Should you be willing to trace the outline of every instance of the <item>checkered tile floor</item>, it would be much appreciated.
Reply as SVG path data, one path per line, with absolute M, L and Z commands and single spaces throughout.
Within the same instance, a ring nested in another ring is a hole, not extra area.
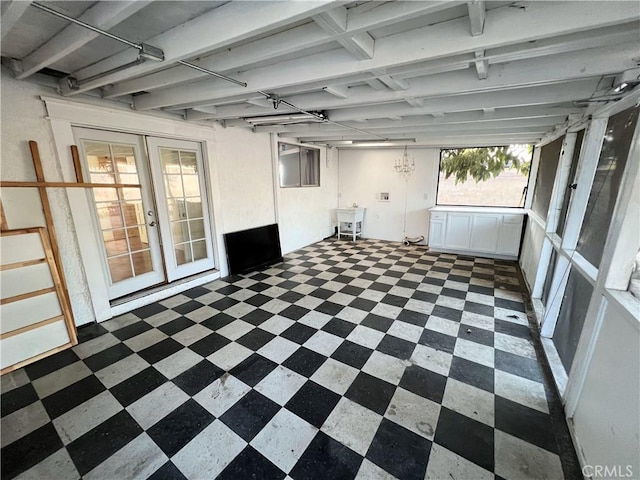
M 368 240 L 353 242 L 323 241 L 286 256 L 285 263 L 245 277 L 230 277 L 148 306 L 105 323 L 80 329 L 81 344 L 2 378 L 2 478 L 173 479 L 351 479 L 556 479 L 581 477 L 555 392 L 549 385 L 548 369 L 540 364 L 535 340 L 528 323 L 516 263 L 430 253 L 423 247 Z

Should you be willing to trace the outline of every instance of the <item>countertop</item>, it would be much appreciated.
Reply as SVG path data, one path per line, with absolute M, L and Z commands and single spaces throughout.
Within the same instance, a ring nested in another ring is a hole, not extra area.
M 451 206 L 439 205 L 428 209 L 433 212 L 470 213 L 501 214 L 525 215 L 527 211 L 523 208 L 495 207 L 464 206 Z

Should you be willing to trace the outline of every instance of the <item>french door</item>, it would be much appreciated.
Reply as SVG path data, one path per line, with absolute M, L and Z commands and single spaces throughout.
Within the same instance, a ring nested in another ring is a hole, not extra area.
M 164 255 L 168 282 L 214 268 L 214 259 L 202 156 L 200 143 L 152 137 L 148 137 L 147 141 L 158 210 L 158 217 L 161 218 L 160 231 L 164 248 Z
M 140 187 L 116 187 L 94 188 L 90 190 L 96 229 L 102 244 L 103 267 L 108 283 L 108 298 L 115 299 L 160 284 L 186 277 L 215 267 L 201 151 L 198 143 L 180 141 L 82 128 L 74 128 L 74 135 L 81 154 L 86 181 L 104 184 L 136 184 Z M 145 141 L 149 154 L 147 159 Z
M 110 184 L 140 184 L 139 188 L 94 188 L 89 191 L 93 201 L 96 224 L 103 248 L 103 264 L 109 286 L 109 298 L 114 299 L 165 281 L 155 210 L 142 136 L 78 128 L 74 132 L 84 165 L 85 179 L 93 183 Z

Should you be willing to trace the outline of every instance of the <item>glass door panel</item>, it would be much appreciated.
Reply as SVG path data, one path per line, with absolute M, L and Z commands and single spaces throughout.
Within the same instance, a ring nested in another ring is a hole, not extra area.
M 208 213 L 201 151 L 199 143 L 156 138 L 149 137 L 148 143 L 157 198 L 161 232 L 166 262 L 167 274 L 170 281 L 214 268 L 212 236 Z
M 88 178 L 91 183 L 140 185 L 131 187 L 95 188 L 90 191 L 95 208 L 96 222 L 102 240 L 106 270 L 109 283 L 109 298 L 113 299 L 165 281 L 158 233 L 155 227 L 153 200 L 146 167 L 146 163 L 142 157 L 141 138 L 137 136 L 86 129 L 75 129 L 76 138 L 83 157 Z

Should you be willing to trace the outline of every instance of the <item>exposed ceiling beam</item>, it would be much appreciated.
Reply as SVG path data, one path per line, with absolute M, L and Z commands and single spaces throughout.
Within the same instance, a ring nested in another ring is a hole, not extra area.
M 374 58 L 375 40 L 367 33 L 360 33 L 362 34 L 357 34 L 351 37 L 339 39 L 338 42 L 357 59 L 362 60 Z
M 590 2 L 581 3 L 577 9 L 573 3 L 531 2 L 525 10 L 503 7 L 487 12 L 487 20 L 493 27 L 477 38 L 461 32 L 466 31 L 467 18 L 458 19 L 379 39 L 376 43 L 376 56 L 370 60 L 351 60 L 348 53 L 338 51 L 319 54 L 243 73 L 239 79 L 248 83 L 248 91 L 266 91 L 309 82 L 334 80 L 346 75 L 352 75 L 373 70 L 386 69 L 411 63 L 508 45 L 620 23 L 631 22 L 640 18 L 640 12 L 633 2 L 602 3 Z M 193 84 L 187 89 L 175 87 L 162 91 L 136 96 L 136 108 L 143 110 L 174 105 L 205 103 L 240 94 L 244 91 L 234 86 L 222 86 L 220 82 L 208 81 Z M 572 22 L 564 21 L 571 16 Z M 429 50 L 423 47 L 429 45 Z
M 395 78 L 389 75 L 381 75 L 377 78 L 383 83 L 390 89 L 394 91 L 401 91 L 408 90 L 409 86 L 406 80 Z
M 99 34 L 74 24 L 71 24 L 26 57 L 21 62 L 21 71 L 16 75 L 16 79 L 23 79 L 52 64 L 77 50 L 99 36 Z M 145 7 L 152 2 L 145 0 L 130 0 L 114 2 L 98 2 L 82 14 L 78 19 L 95 27 L 107 30 L 120 23 Z
M 289 54 L 328 43 L 341 36 L 351 36 L 377 28 L 419 16 L 431 14 L 457 5 L 463 2 L 442 0 L 430 2 L 392 2 L 367 13 L 359 15 L 355 18 L 349 16 L 347 20 L 347 29 L 342 35 L 332 35 L 326 32 L 315 23 L 310 23 L 218 53 L 206 57 L 193 63 L 201 67 L 221 72 L 230 72 L 240 68 L 283 57 Z M 173 67 L 168 69 L 139 78 L 123 81 L 108 89 L 105 93 L 108 98 L 143 91 L 166 87 L 206 77 L 206 75 L 191 69 L 180 67 Z
M 447 116 L 452 112 L 466 112 L 488 108 L 533 107 L 531 106 L 561 104 L 591 97 L 598 87 L 599 79 L 588 79 L 562 84 L 550 85 L 512 89 L 502 92 L 489 92 L 434 98 L 428 99 L 423 107 L 414 108 L 403 102 L 330 110 L 329 115 L 331 120 L 340 121 L 355 121 L 380 118 L 386 118 L 391 115 L 403 117 L 407 116 L 432 115 L 436 113 L 447 112 Z M 219 106 L 215 115 L 195 114 L 189 118 L 196 120 L 211 119 L 226 119 L 269 114 L 274 110 L 261 109 L 244 104 L 240 104 Z M 295 111 L 281 106 L 278 113 L 289 113 Z
M 2 2 L 2 6 L 0 24 L 0 40 L 2 40 L 10 33 L 13 28 L 20 20 L 29 8 L 31 1 L 23 0 L 7 0 Z
M 457 139 L 461 141 L 467 140 L 491 138 L 495 140 L 500 139 L 510 139 L 514 137 L 527 138 L 542 138 L 548 131 L 530 131 L 497 133 L 494 131 L 484 131 L 478 130 L 471 132 L 452 132 L 449 134 L 436 133 L 432 134 L 425 133 L 421 135 L 411 134 L 393 137 L 399 139 L 403 138 L 412 139 L 441 139 L 445 138 L 452 139 Z M 370 141 L 375 142 L 376 140 L 369 137 L 357 134 L 355 135 L 351 134 L 345 138 L 337 136 L 333 138 L 317 137 L 298 137 L 301 142 L 316 142 L 329 143 L 349 141 Z
M 366 79 L 365 81 L 372 89 L 377 90 L 386 90 L 386 85 L 376 78 L 371 78 L 373 79 Z
M 546 125 L 537 127 L 527 127 L 481 128 L 476 127 L 454 128 L 443 129 L 433 127 L 429 128 L 401 131 L 395 130 L 391 130 L 387 132 L 376 132 L 386 136 L 388 132 L 389 138 L 413 138 L 419 135 L 433 136 L 440 135 L 449 136 L 458 135 L 462 136 L 469 135 L 516 135 L 520 134 L 535 135 L 541 136 L 548 132 L 553 131 L 556 125 Z M 341 139 L 345 137 L 354 140 L 370 140 L 372 137 L 352 131 L 344 131 L 346 132 L 320 135 L 304 135 L 299 137 L 309 141 L 317 141 L 327 139 Z
M 323 90 L 332 95 L 336 97 L 344 99 L 348 98 L 349 94 L 348 87 L 344 85 L 331 85 L 323 88 Z
M 463 138 L 457 137 L 418 137 L 415 142 L 410 143 L 408 148 L 423 148 L 427 147 L 440 148 L 482 147 L 483 146 L 498 146 L 516 144 L 536 144 L 541 138 L 541 136 L 530 136 L 494 137 L 483 136 L 477 137 L 467 137 Z M 326 144 L 335 146 L 340 149 L 366 149 L 366 146 L 348 144 L 344 142 L 316 142 L 320 144 Z M 374 144 L 376 149 L 381 148 L 403 148 L 403 144 L 390 145 L 386 146 L 383 142 L 378 144 Z
M 313 16 L 313 20 L 324 30 L 332 36 L 346 32 L 348 23 L 348 10 L 343 6 L 338 7 Z M 375 43 L 374 39 L 366 31 L 352 36 L 341 37 L 337 37 L 337 41 L 356 58 L 360 60 L 369 59 L 373 58 Z
M 437 118 L 432 115 L 407 116 L 398 121 L 391 122 L 385 118 L 366 120 L 366 128 L 372 130 L 390 127 L 409 127 L 425 125 L 436 125 L 475 122 L 489 122 L 507 120 L 531 119 L 545 117 L 566 117 L 572 114 L 582 115 L 584 108 L 566 105 L 550 105 L 494 109 L 490 113 L 480 110 L 449 113 Z M 312 130 L 325 131 L 343 131 L 342 127 L 332 124 L 325 123 L 318 125 L 263 126 L 256 130 L 265 133 L 279 133 L 288 132 L 295 136 Z M 231 127 L 247 127 L 251 125 L 242 119 L 225 119 L 225 125 Z M 361 122 L 351 121 L 344 121 L 347 126 L 362 127 Z
M 246 100 L 246 102 L 252 105 L 264 108 L 267 108 L 272 107 L 272 102 L 271 102 L 264 97 L 256 97 L 254 98 L 250 98 Z
M 640 23 L 632 22 L 627 24 L 587 31 L 493 49 L 485 53 L 485 59 L 491 63 L 495 64 L 594 48 L 637 42 Z M 272 59 L 271 55 L 281 52 L 284 54 L 314 46 L 318 36 L 326 35 L 314 22 L 281 33 L 209 56 L 195 63 L 224 73 L 235 74 L 235 69 L 244 64 L 254 64 L 259 61 Z M 103 96 L 109 98 L 140 91 L 147 91 L 196 78 L 202 74 L 194 70 L 178 66 L 146 76 L 122 82 L 114 86 L 104 86 Z M 466 69 L 473 62 L 474 54 L 463 54 L 454 57 L 420 62 L 391 69 L 391 73 L 398 78 L 411 77 Z M 356 75 L 344 76 L 337 80 L 342 84 L 363 81 L 376 90 L 385 90 L 387 87 L 377 79 L 369 77 L 372 73 L 362 73 Z M 328 82 L 320 82 L 305 83 L 304 87 L 295 86 L 278 90 L 281 95 L 289 95 L 316 88 L 323 88 Z M 395 2 L 399 4 L 427 2 Z M 196 75 L 187 79 L 183 75 Z
M 483 81 L 478 81 L 475 73 L 471 70 L 455 72 L 412 79 L 411 84 L 406 91 L 375 91 L 365 86 L 349 88 L 350 94 L 347 99 L 329 98 L 321 93 L 285 97 L 287 101 L 301 108 L 310 109 L 333 109 L 405 101 L 409 99 L 423 99 L 481 92 L 500 91 L 507 89 L 538 85 L 549 85 L 587 77 L 598 77 L 623 71 L 636 65 L 633 59 L 637 50 L 635 44 L 614 48 L 586 50 L 572 54 L 565 54 L 539 58 L 528 61 L 513 62 L 494 66 L 495 75 Z M 261 114 L 258 110 L 252 114 Z
M 486 13 L 484 0 L 475 0 L 467 2 L 470 22 L 471 35 L 474 36 L 482 35 L 484 30 L 485 18 L 485 13 Z
M 489 61 L 484 58 L 485 51 L 478 51 L 480 52 L 475 52 L 476 60 L 474 63 L 478 79 L 483 80 L 487 78 L 488 74 L 489 65 Z
M 293 23 L 330 8 L 334 5 L 334 0 L 316 0 L 301 2 L 230 2 L 212 10 L 145 41 L 148 44 L 163 50 L 165 62 L 145 62 L 122 71 L 118 71 L 84 83 L 76 90 L 70 90 L 66 81 L 61 81 L 60 85 L 64 95 L 73 95 L 132 77 L 163 69 L 175 62 L 197 56 L 205 53 Z M 138 52 L 132 48 L 99 61 L 73 74 L 79 81 L 133 61 L 137 58 Z
M 330 36 L 314 23 L 309 23 L 269 36 L 258 41 L 252 42 L 217 53 L 192 62 L 200 67 L 214 70 L 218 72 L 231 72 L 241 67 L 250 66 L 267 61 L 274 61 L 282 57 L 317 46 L 330 41 Z M 163 88 L 207 77 L 207 75 L 198 71 L 180 66 L 176 66 L 138 78 L 128 79 L 113 85 L 105 85 L 104 90 L 104 97 L 111 98 L 137 92 Z
M 405 99 L 407 103 L 411 106 L 415 108 L 418 108 L 424 106 L 424 100 L 419 98 L 409 97 Z
M 588 79 L 561 84 L 540 86 L 481 93 L 429 99 L 422 108 L 412 108 L 404 102 L 386 105 L 379 105 L 333 110 L 329 111 L 329 119 L 337 121 L 346 121 L 358 119 L 385 118 L 390 115 L 405 116 L 430 114 L 442 112 L 458 112 L 488 108 L 522 107 L 529 106 L 554 104 L 574 101 L 590 97 L 597 88 L 600 79 Z M 221 119 L 228 113 L 222 106 L 218 111 Z
M 623 25 L 619 25 L 614 28 L 609 27 L 564 35 L 557 36 L 532 42 L 518 43 L 485 51 L 485 59 L 491 64 L 497 64 L 578 51 L 593 48 L 599 48 L 634 43 L 638 43 L 639 22 L 633 22 Z M 390 69 L 390 73 L 399 78 L 405 78 L 465 69 L 475 61 L 475 52 L 448 58 L 444 58 L 406 65 Z
M 491 50 L 494 54 L 488 55 L 484 58 L 492 64 L 502 63 L 577 51 L 590 48 L 601 48 L 629 44 L 638 44 L 637 32 L 640 27 L 640 22 L 634 22 L 614 28 L 596 29 L 595 31 L 581 32 L 539 41 Z M 402 67 L 391 71 L 396 72 L 408 72 L 407 75 L 417 77 L 419 73 L 432 75 L 438 73 L 467 69 L 473 62 L 472 55 L 462 55 L 449 59 L 441 59 L 417 64 L 408 68 Z M 305 93 L 323 88 L 327 83 L 314 82 L 309 84 L 301 85 L 278 89 L 277 93 L 284 97 Z M 339 82 L 343 84 L 362 82 L 363 81 L 376 90 L 386 90 L 386 86 L 377 79 L 365 78 L 368 73 L 355 76 L 342 77 Z M 229 97 L 214 104 L 224 104 L 236 103 L 247 97 L 244 95 L 237 98 Z M 261 112 L 252 112 L 257 115 Z M 404 75 L 397 73 L 393 75 Z
M 421 120 L 412 120 L 410 116 L 408 121 L 371 121 L 367 123 L 365 130 L 385 133 L 389 132 L 416 131 L 422 129 L 426 131 L 445 131 L 460 128 L 476 126 L 484 128 L 502 128 L 512 126 L 528 127 L 552 126 L 564 123 L 568 115 L 559 115 L 528 118 L 507 118 L 498 120 L 482 121 L 475 120 L 481 116 L 476 114 L 472 120 L 454 122 L 445 120 L 447 115 L 437 120 L 431 116 L 419 117 Z M 277 133 L 295 136 L 303 135 L 307 136 L 322 135 L 335 135 L 339 132 L 350 132 L 346 129 L 329 124 L 317 124 L 315 125 L 292 125 L 256 127 L 256 132 L 267 133 Z

